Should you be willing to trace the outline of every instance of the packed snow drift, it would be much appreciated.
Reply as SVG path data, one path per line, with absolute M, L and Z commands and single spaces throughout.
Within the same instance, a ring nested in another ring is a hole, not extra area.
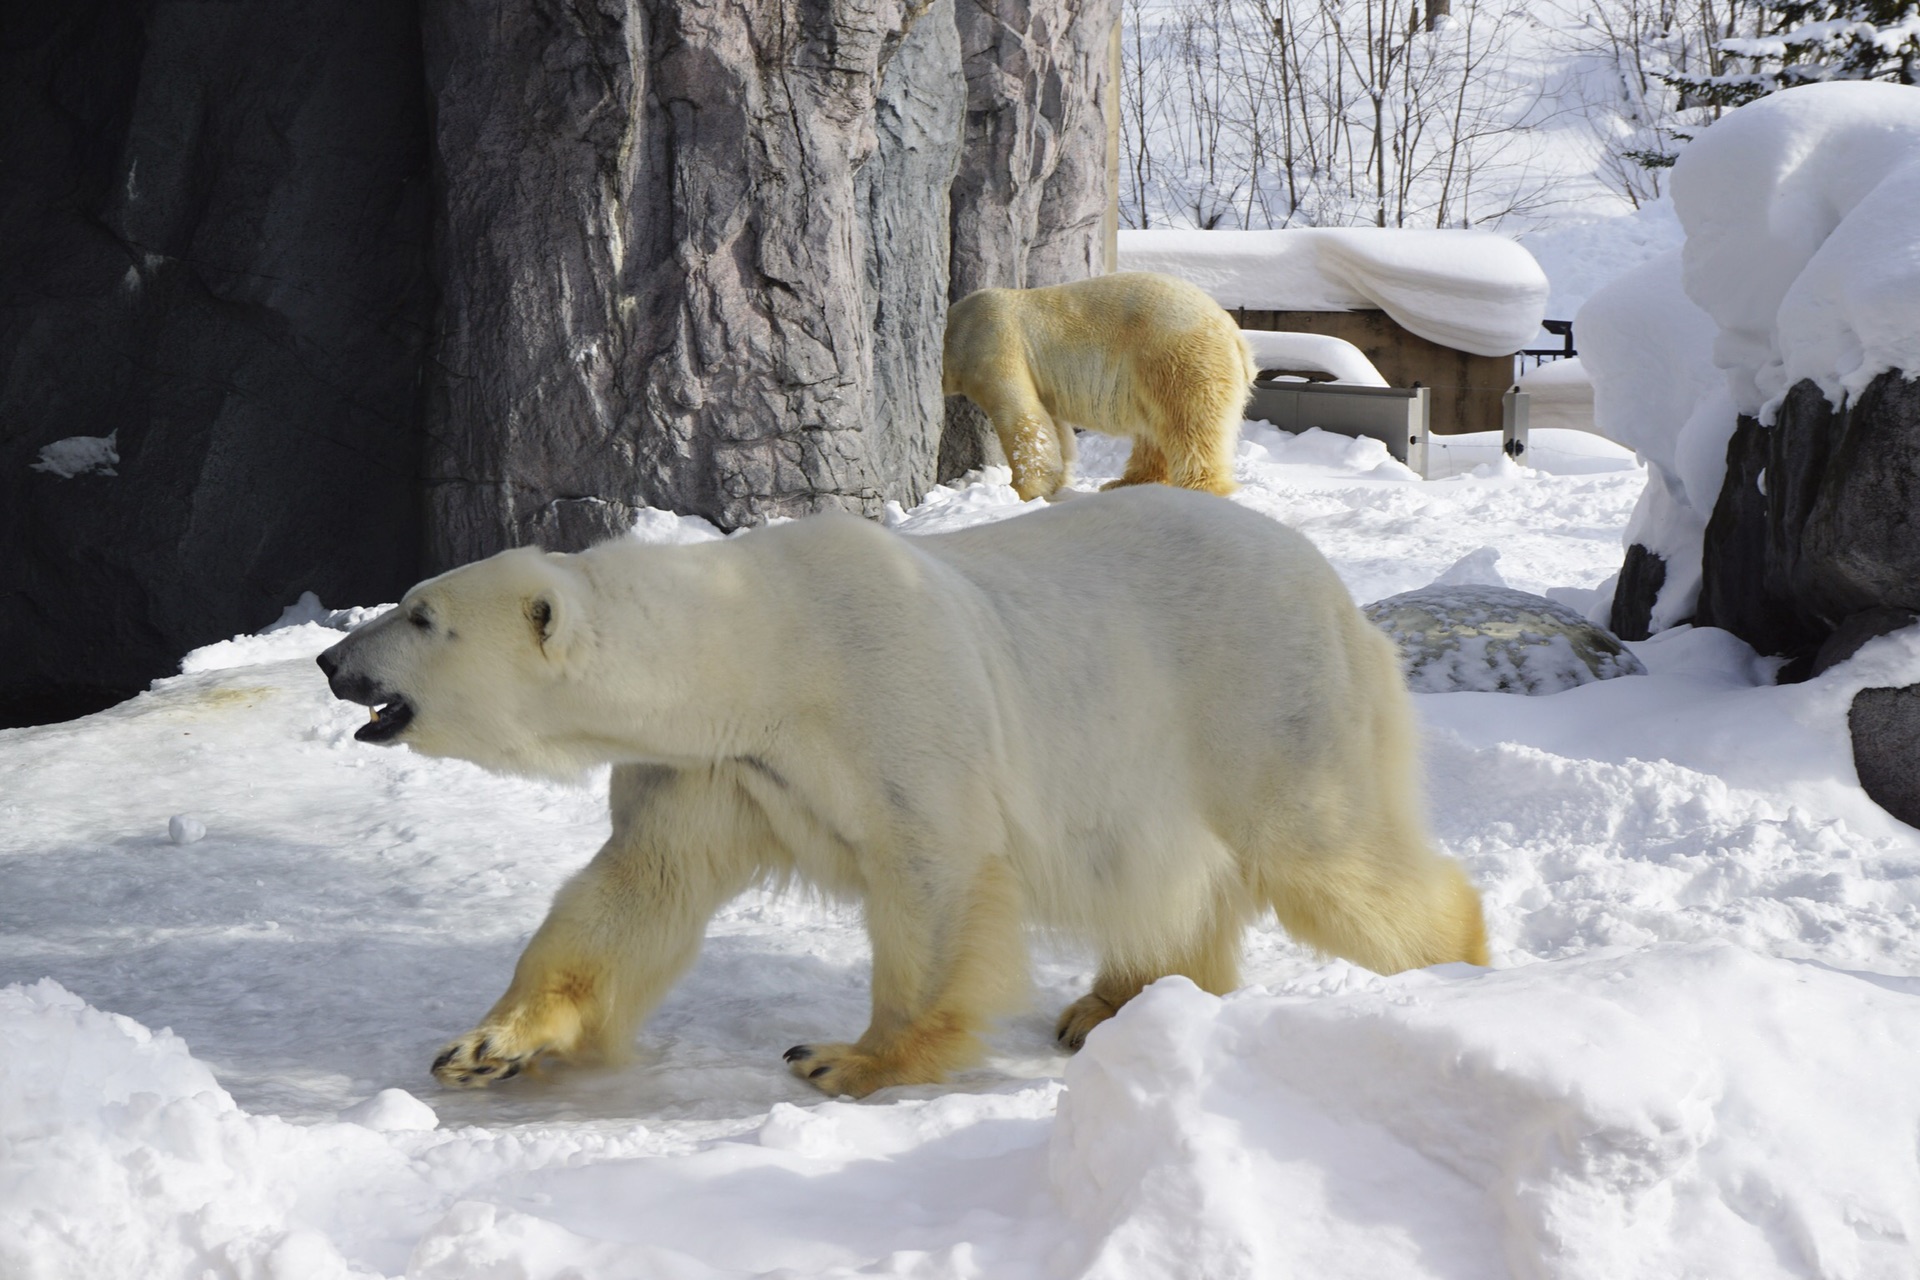
M 1248 935 L 1247 989 L 1220 1000 L 1174 978 L 1151 989 L 1067 1059 L 1052 1045 L 1051 1017 L 1087 983 L 1091 957 L 1037 939 L 1033 1005 L 999 1029 L 988 1062 L 948 1086 L 889 1091 L 861 1104 L 825 1100 L 781 1069 L 780 1050 L 820 1028 L 865 1021 L 865 940 L 857 917 L 809 897 L 750 893 L 715 919 L 702 958 L 642 1033 L 638 1061 L 618 1070 L 557 1070 L 480 1093 L 441 1092 L 425 1073 L 434 1051 L 490 1003 L 554 889 L 606 835 L 604 796 L 356 744 L 359 709 L 331 700 L 311 657 L 364 615 L 305 600 L 277 628 L 202 649 L 148 694 L 88 719 L 0 735 L 0 1274 L 12 1277 L 572 1277 L 1324 1277 L 1910 1276 L 1920 1231 L 1920 834 L 1879 812 L 1854 782 L 1844 718 L 1854 688 L 1920 681 L 1920 631 L 1885 637 L 1816 681 L 1772 688 L 1768 663 L 1723 633 L 1682 628 L 1632 648 L 1649 673 L 1536 697 L 1461 692 L 1421 696 L 1435 835 L 1484 888 L 1495 963 L 1382 977 L 1301 951 L 1268 923 Z M 1501 580 L 1591 612 L 1646 474 L 1617 449 L 1562 475 L 1488 463 L 1452 480 L 1419 483 L 1372 441 L 1252 426 L 1240 446 L 1238 501 L 1305 530 L 1365 602 L 1452 577 Z M 908 533 L 1022 516 L 1002 470 L 887 517 Z M 1080 490 L 1119 473 L 1127 443 L 1085 436 Z M 704 523 L 654 514 L 636 535 L 663 542 L 717 537 Z M 176 844 L 176 816 L 205 834 Z

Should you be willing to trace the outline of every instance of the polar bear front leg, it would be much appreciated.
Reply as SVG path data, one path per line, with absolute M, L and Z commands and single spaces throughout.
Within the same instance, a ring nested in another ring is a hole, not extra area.
M 742 891 L 756 870 L 748 855 L 755 832 L 732 787 L 674 771 L 625 767 L 614 770 L 611 796 L 616 829 L 591 863 L 565 885 L 519 960 L 509 989 L 475 1028 L 445 1047 L 431 1066 L 439 1082 L 454 1087 L 479 1087 L 513 1077 L 543 1057 L 603 1062 L 623 1057 L 640 1022 L 696 958 L 708 921 L 720 905 Z
M 870 887 L 867 910 L 873 953 L 872 1020 L 857 1043 L 798 1044 L 784 1053 L 793 1074 L 829 1094 L 861 1097 L 888 1086 L 941 1082 L 951 1071 L 975 1062 L 982 1053 L 978 1033 L 990 1017 L 1016 998 L 1025 980 L 1025 950 L 1017 885 L 1005 863 L 996 859 L 986 863 L 954 902 Z
M 992 424 L 1011 471 L 1013 485 L 1022 500 L 1052 496 L 1064 485 L 1073 451 L 1071 442 L 1063 444 L 1063 432 L 1071 434 L 1057 423 L 1023 373 L 1005 375 L 999 383 L 981 391 L 976 401 Z

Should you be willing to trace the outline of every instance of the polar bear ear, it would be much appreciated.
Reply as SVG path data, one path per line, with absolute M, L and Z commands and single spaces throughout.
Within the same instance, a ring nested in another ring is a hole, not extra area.
M 548 590 L 527 598 L 523 603 L 524 612 L 533 631 L 535 640 L 546 657 L 557 663 L 565 662 L 575 628 L 574 605 L 558 590 Z

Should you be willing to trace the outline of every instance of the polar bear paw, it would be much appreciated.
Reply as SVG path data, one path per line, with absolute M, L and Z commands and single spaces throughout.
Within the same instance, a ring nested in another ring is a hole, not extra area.
M 842 1043 L 796 1045 L 786 1051 L 784 1057 L 792 1074 L 831 1096 L 864 1097 L 881 1088 L 906 1084 L 936 1083 L 945 1076 L 937 1069 L 915 1071 L 883 1057 L 862 1052 L 854 1045 Z
M 443 1085 L 459 1088 L 477 1088 L 514 1077 L 531 1064 L 541 1051 L 541 1047 L 518 1049 L 504 1029 L 483 1027 L 475 1029 L 446 1046 L 432 1064 L 431 1073 Z
M 1056 1041 L 1069 1052 L 1077 1052 L 1083 1045 L 1088 1034 L 1097 1026 L 1115 1015 L 1117 1008 L 1107 1000 L 1095 994 L 1087 994 L 1069 1005 L 1062 1013 L 1056 1024 Z

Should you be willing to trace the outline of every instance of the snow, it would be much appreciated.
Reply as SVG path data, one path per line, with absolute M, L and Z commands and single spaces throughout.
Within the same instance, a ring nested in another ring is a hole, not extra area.
M 1528 251 L 1513 240 L 1490 231 L 1357 228 L 1300 228 L 1284 230 L 1122 230 L 1119 234 L 1120 269 L 1160 272 L 1191 281 L 1228 309 L 1331 311 L 1378 308 L 1411 332 L 1447 347 L 1482 355 L 1507 355 L 1531 344 L 1544 315 L 1549 288 L 1547 278 Z
M 1533 430 L 1549 429 L 1592 433 L 1595 429 L 1593 385 L 1581 357 L 1575 356 L 1549 360 L 1536 366 L 1522 368 L 1518 386 L 1528 395 L 1529 423 Z
M 1255 329 L 1242 332 L 1258 366 L 1263 370 L 1318 371 L 1332 375 L 1334 382 L 1382 387 L 1390 385 L 1357 346 L 1338 338 L 1324 335 Z
M 1663 197 L 1634 212 L 1617 216 L 1558 220 L 1517 238 L 1534 257 L 1551 281 L 1547 315 L 1556 318 L 1572 317 L 1599 290 L 1638 266 L 1679 248 L 1685 235 L 1670 199 Z M 1576 342 L 1582 337 L 1576 324 Z
M 1802 378 L 1813 378 L 1832 401 L 1859 393 L 1873 376 L 1890 368 L 1920 370 L 1920 228 L 1911 215 L 1920 187 L 1920 96 L 1911 87 L 1869 82 L 1831 82 L 1779 91 L 1726 115 L 1686 148 L 1672 173 L 1672 198 L 1687 235 L 1683 256 L 1685 291 L 1719 326 L 1713 352 L 1738 410 L 1768 422 L 1789 388 Z
M 68 437 L 40 448 L 37 462 L 29 465 L 31 470 L 49 473 L 65 480 L 88 474 L 117 476 L 116 467 L 119 461 L 116 431 L 105 437 Z
M 1595 430 L 1635 452 L 1650 465 L 1649 484 L 1629 525 L 1627 537 L 1663 557 L 1668 572 L 1652 612 L 1651 628 L 1657 632 L 1691 617 L 1698 597 L 1705 529 L 1724 477 L 1726 447 L 1738 415 L 1724 379 L 1713 364 L 1715 324 L 1682 288 L 1680 252 L 1674 250 L 1635 269 L 1593 296 L 1574 319 L 1583 365 L 1593 382 Z
M 1249 932 L 1244 990 L 1216 999 L 1175 978 L 1157 985 L 1066 1059 L 1051 1044 L 1051 1016 L 1089 981 L 1090 956 L 1037 940 L 1033 1005 L 992 1034 L 988 1059 L 947 1086 L 892 1090 L 860 1104 L 822 1099 L 780 1068 L 785 1045 L 865 1022 L 865 945 L 857 914 L 801 894 L 749 893 L 715 917 L 703 955 L 644 1030 L 636 1062 L 615 1070 L 556 1070 L 481 1093 L 440 1091 L 425 1065 L 495 999 L 553 891 L 607 834 L 603 796 L 356 744 L 357 709 L 330 699 L 312 659 L 352 616 L 311 602 L 274 630 L 209 646 L 140 698 L 79 721 L 0 733 L 0 1276 L 55 1278 L 624 1277 L 1317 1277 L 1910 1276 L 1919 1226 L 1920 834 L 1880 812 L 1855 783 L 1844 721 L 1857 688 L 1920 681 L 1920 627 L 1883 637 L 1806 684 L 1770 686 L 1770 663 L 1724 632 L 1681 627 L 1632 648 L 1649 672 L 1537 698 L 1452 692 L 1420 696 L 1435 836 L 1484 889 L 1494 970 L 1450 967 L 1383 978 L 1304 952 L 1267 923 Z M 1238 456 L 1239 502 L 1302 528 L 1364 602 L 1423 586 L 1452 569 L 1565 601 L 1592 597 L 1619 564 L 1621 532 L 1647 477 L 1638 466 L 1565 474 L 1505 465 L 1422 484 L 1372 442 L 1249 425 Z M 1001 468 L 888 517 L 921 532 L 1024 514 Z M 1119 473 L 1127 442 L 1084 436 L 1076 495 Z M 178 846 L 166 830 L 177 813 L 204 823 L 204 839 Z M 647 537 L 715 536 L 659 515 Z

